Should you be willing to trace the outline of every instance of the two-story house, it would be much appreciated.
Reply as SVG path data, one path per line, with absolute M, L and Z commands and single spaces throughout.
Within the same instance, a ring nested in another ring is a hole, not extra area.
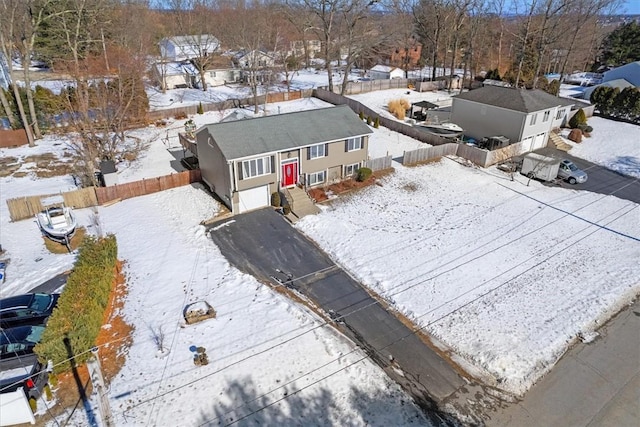
M 198 35 L 191 35 L 175 36 L 162 39 L 159 43 L 161 57 L 162 61 L 181 61 L 204 57 L 212 54 L 218 50 L 220 46 L 219 40 L 211 34 L 200 34 Z
M 499 136 L 504 136 L 509 139 L 511 143 L 523 142 L 523 152 L 535 150 L 546 146 L 550 131 L 563 125 L 576 101 L 551 95 L 543 91 L 490 86 L 484 87 L 462 93 L 453 97 L 450 121 L 462 127 L 466 136 L 479 140 L 486 137 Z
M 310 187 L 325 185 L 352 177 L 368 158 L 368 138 L 372 131 L 347 105 L 206 125 L 196 131 L 197 154 L 203 181 L 234 213 L 240 213 L 270 205 L 270 194 L 284 188 L 299 185 Z

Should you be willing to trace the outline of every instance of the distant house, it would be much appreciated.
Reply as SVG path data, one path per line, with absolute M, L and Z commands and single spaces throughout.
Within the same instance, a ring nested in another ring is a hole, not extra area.
M 379 79 L 383 80 L 394 79 L 400 79 L 405 77 L 405 72 L 401 69 L 396 67 L 384 65 L 376 65 L 369 70 L 369 77 L 373 79 Z
M 588 101 L 590 100 L 592 94 L 595 89 L 602 86 L 607 87 L 616 88 L 621 91 L 627 87 L 637 87 L 622 77 L 619 79 L 611 80 L 607 81 L 595 86 L 591 86 L 587 88 L 581 93 L 579 97 Z
M 163 83 L 166 89 L 187 88 L 201 88 L 201 76 L 196 67 L 189 61 L 174 61 L 172 62 L 160 62 L 155 64 L 153 68 L 153 73 L 155 81 L 162 87 Z M 208 86 L 218 86 L 230 83 L 236 83 L 241 81 L 241 71 L 234 68 L 230 57 L 218 56 L 208 61 L 204 77 Z
M 212 35 L 206 34 L 192 35 L 175 36 L 162 39 L 159 44 L 162 61 L 181 61 L 203 57 L 210 55 L 217 51 L 220 46 L 219 40 Z
M 291 41 L 288 54 L 295 57 L 300 58 L 305 58 L 305 44 L 306 46 L 306 53 L 309 59 L 314 59 L 317 54 L 321 52 L 322 44 L 320 40 L 316 39 L 308 39 L 306 40 L 297 40 Z
M 205 125 L 196 131 L 197 154 L 203 180 L 214 193 L 236 214 L 268 206 L 271 194 L 279 189 L 301 185 L 308 187 L 321 186 L 352 176 L 367 158 L 369 136 L 372 132 L 347 105 Z
M 234 57 L 234 62 L 241 68 L 252 68 L 252 69 L 273 67 L 275 64 L 275 60 L 273 56 L 263 51 L 259 50 L 252 50 L 248 51 L 241 51 L 237 53 Z
M 403 68 L 405 65 L 410 68 L 414 68 L 417 67 L 421 56 L 422 49 L 422 45 L 415 40 L 411 40 L 408 46 L 395 48 L 392 52 L 389 58 L 389 64 L 396 67 Z
M 179 61 L 177 62 L 164 62 L 156 63 L 152 69 L 154 78 L 160 87 L 164 87 L 165 89 L 188 88 L 197 87 L 198 78 L 199 78 L 197 69 L 190 63 L 186 61 Z
M 640 61 L 636 61 L 610 70 L 605 72 L 603 77 L 602 82 L 609 82 L 614 80 L 623 79 L 630 83 L 634 86 L 640 88 Z
M 566 120 L 572 108 L 578 101 L 557 97 L 540 90 L 531 90 L 490 86 L 480 88 L 454 96 L 452 102 L 451 121 L 464 129 L 465 135 L 478 140 L 495 136 L 504 136 L 512 143 L 523 142 L 523 151 L 532 151 L 546 146 L 550 131 L 561 126 Z

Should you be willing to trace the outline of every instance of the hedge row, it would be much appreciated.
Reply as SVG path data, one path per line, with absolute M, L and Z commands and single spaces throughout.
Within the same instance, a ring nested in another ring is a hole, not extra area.
M 92 354 L 86 351 L 94 346 L 103 321 L 104 314 L 107 307 L 116 269 L 117 257 L 117 245 L 115 236 L 109 235 L 103 238 L 86 237 L 81 245 L 75 266 L 60 297 L 56 308 L 49 319 L 40 343 L 35 347 L 35 351 L 43 362 L 52 360 L 55 366 L 54 373 L 68 371 L 71 367 L 68 360 L 71 355 L 64 342 L 65 337 L 68 337 L 72 353 L 76 358 L 76 363 L 80 364 L 87 360 Z

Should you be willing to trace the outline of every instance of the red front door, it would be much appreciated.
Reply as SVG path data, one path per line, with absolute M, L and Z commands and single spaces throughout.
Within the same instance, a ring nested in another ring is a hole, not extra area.
M 289 162 L 291 163 L 286 163 L 282 165 L 282 186 L 285 187 L 296 185 L 298 172 L 297 169 L 297 162 Z

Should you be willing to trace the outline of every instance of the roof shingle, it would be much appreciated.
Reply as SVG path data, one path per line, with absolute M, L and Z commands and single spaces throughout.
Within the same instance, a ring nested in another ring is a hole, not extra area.
M 528 113 L 544 110 L 558 106 L 574 105 L 575 101 L 554 96 L 538 89 L 531 90 L 510 88 L 494 86 L 487 86 L 454 96 L 454 98 L 467 100 L 521 112 Z

